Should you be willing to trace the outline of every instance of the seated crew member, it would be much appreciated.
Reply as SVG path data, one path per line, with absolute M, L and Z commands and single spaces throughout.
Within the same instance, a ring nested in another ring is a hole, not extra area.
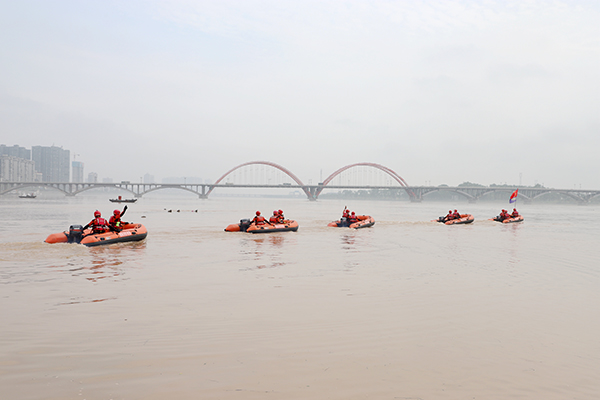
M 92 228 L 92 233 L 103 233 L 109 230 L 107 223 L 107 221 L 103 218 L 101 218 L 101 213 L 97 209 L 94 213 L 94 219 L 89 223 L 83 227 L 83 231 L 84 230 L 90 227 Z
M 342 216 L 340 220 L 343 224 L 347 222 L 349 220 L 350 216 L 350 212 L 349 210 L 345 208 L 343 212 Z
M 282 209 L 278 210 L 278 221 L 279 223 L 283 223 L 285 220 L 283 213 Z
M 110 229 L 116 232 L 118 232 L 122 230 L 122 225 L 127 223 L 128 222 L 121 221 L 122 215 L 123 216 L 128 208 L 126 204 L 122 212 L 118 210 L 114 210 L 113 215 L 109 218 L 108 225 Z
M 252 220 L 252 224 L 253 223 L 257 225 L 263 225 L 267 222 L 263 216 L 262 218 L 260 211 L 256 211 L 256 215 L 255 216 Z
M 358 220 L 357 216 L 356 216 L 354 211 L 352 211 L 348 219 L 348 221 L 351 225 L 352 224 L 359 221 Z
M 453 213 L 453 219 L 461 219 L 461 216 L 459 212 L 455 209 Z
M 274 212 L 273 210 L 273 215 L 270 217 L 269 222 L 273 223 L 277 223 L 279 220 L 279 213 L 276 209 Z
M 513 213 L 512 211 L 511 216 L 512 218 L 516 218 L 520 216 L 517 210 L 515 209 L 517 208 L 513 208 Z
M 508 210 L 502 209 L 500 216 L 501 221 L 503 221 L 508 218 L 510 218 L 510 216 L 507 211 Z
M 448 214 L 443 218 L 443 220 L 444 222 L 449 221 L 454 219 L 454 216 L 452 210 L 449 210 Z

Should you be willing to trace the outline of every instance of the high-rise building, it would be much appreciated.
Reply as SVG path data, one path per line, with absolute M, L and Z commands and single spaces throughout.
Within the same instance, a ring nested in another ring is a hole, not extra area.
M 154 176 L 148 173 L 146 173 L 143 178 L 143 183 L 148 184 L 155 183 L 154 180 Z
M 45 182 L 69 182 L 70 174 L 70 152 L 59 147 L 53 146 L 49 147 L 43 146 L 32 146 L 32 159 L 35 163 L 35 167 L 36 171 L 42 173 L 42 180 Z
M 84 162 L 74 161 L 72 163 L 72 182 L 75 183 L 83 183 L 84 181 Z
M 9 146 L 2 144 L 0 147 L 0 155 L 6 155 L 21 158 L 27 160 L 31 160 L 31 150 L 21 147 L 17 145 Z
M 90 172 L 88 175 L 87 183 L 97 183 L 98 181 L 98 174 L 94 172 Z
M 35 166 L 33 161 L 18 157 L 7 155 L 0 155 L 0 181 L 21 182 L 34 182 L 36 179 L 36 175 Z

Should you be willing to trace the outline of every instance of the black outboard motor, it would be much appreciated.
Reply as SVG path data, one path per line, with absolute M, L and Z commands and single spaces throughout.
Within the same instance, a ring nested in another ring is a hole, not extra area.
M 245 232 L 246 232 L 248 228 L 251 224 L 251 220 L 249 219 L 241 219 L 240 222 L 239 227 L 240 225 L 240 231 Z
M 69 243 L 80 243 L 83 237 L 83 227 L 80 225 L 71 225 L 69 229 L 68 242 Z

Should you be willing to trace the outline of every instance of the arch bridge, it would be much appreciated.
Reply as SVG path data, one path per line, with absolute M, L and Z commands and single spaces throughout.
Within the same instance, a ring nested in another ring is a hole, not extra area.
M 469 187 L 460 186 L 456 187 L 442 186 L 409 186 L 401 176 L 391 169 L 379 164 L 364 162 L 351 164 L 338 169 L 317 185 L 306 185 L 294 174 L 286 168 L 273 162 L 263 161 L 251 161 L 239 165 L 231 169 L 221 176 L 215 183 L 195 184 L 182 184 L 132 183 L 128 181 L 122 181 L 118 183 L 82 183 L 48 182 L 0 182 L 0 195 L 35 187 L 47 187 L 63 193 L 68 196 L 73 196 L 93 189 L 104 188 L 119 189 L 129 193 L 138 198 L 144 195 L 158 190 L 171 189 L 184 190 L 195 194 L 204 200 L 217 188 L 260 188 L 297 189 L 302 190 L 309 200 L 316 201 L 324 189 L 396 189 L 405 190 L 410 200 L 414 202 L 420 202 L 427 196 L 436 192 L 452 192 L 464 197 L 470 202 L 474 202 L 494 192 L 512 192 L 518 187 L 500 187 L 496 186 L 488 187 L 477 186 Z M 286 183 L 282 184 L 233 184 L 229 182 L 222 183 L 227 176 L 244 167 L 253 165 L 266 166 L 281 172 L 293 180 L 295 184 Z M 388 177 L 399 185 L 335 185 L 331 182 L 342 173 L 355 167 L 366 167 L 381 171 Z M 582 204 L 588 203 L 593 199 L 600 196 L 600 191 L 569 189 L 553 189 L 540 187 L 528 188 L 520 187 L 519 192 L 519 199 L 528 202 L 553 193 L 568 197 Z

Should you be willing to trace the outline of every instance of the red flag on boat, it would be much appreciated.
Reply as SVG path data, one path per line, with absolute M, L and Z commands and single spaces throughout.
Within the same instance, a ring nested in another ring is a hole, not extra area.
M 513 203 L 516 202 L 518 194 L 518 189 L 514 191 L 511 195 L 509 201 L 509 203 Z

